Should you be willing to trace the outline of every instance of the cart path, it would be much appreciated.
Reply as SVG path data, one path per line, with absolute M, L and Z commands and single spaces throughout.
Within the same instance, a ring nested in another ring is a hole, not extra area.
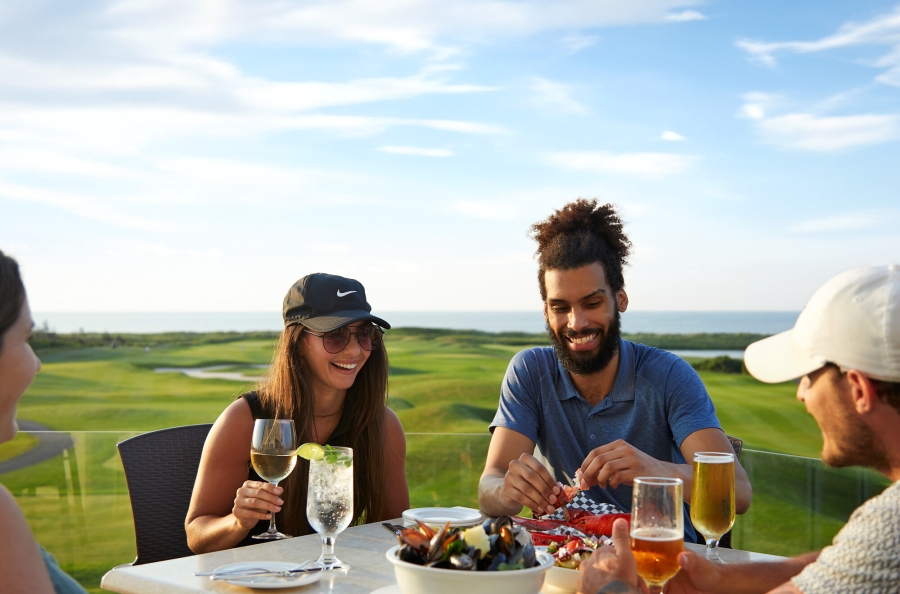
M 58 456 L 68 449 L 74 446 L 74 441 L 68 433 L 55 431 L 39 423 L 23 419 L 17 419 L 17 423 L 21 431 L 40 432 L 32 434 L 39 439 L 38 445 L 16 457 L 0 463 L 0 474 L 22 469 L 31 466 Z

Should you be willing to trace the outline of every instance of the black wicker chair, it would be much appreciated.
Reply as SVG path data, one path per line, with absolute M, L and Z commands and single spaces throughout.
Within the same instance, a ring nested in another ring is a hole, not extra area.
M 117 446 L 123 463 L 133 514 L 137 555 L 132 565 L 149 563 L 193 555 L 188 547 L 184 524 L 204 444 L 212 424 L 203 424 L 171 428 L 151 432 L 122 441 Z
M 741 439 L 731 436 L 727 436 L 734 451 L 736 460 L 740 462 L 743 442 Z M 732 548 L 732 530 L 729 530 L 726 534 L 721 537 L 719 541 L 719 546 L 725 548 Z

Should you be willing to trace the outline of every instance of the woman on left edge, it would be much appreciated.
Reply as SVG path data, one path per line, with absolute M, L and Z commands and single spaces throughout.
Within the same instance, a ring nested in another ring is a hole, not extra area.
M 0 251 L 0 444 L 12 440 L 19 430 L 15 420 L 17 403 L 42 366 L 28 342 L 34 325 L 17 262 Z M 74 580 L 60 569 L 51 555 L 37 544 L 14 497 L 4 486 L 0 485 L 0 581 L 4 594 L 85 594 L 85 590 Z

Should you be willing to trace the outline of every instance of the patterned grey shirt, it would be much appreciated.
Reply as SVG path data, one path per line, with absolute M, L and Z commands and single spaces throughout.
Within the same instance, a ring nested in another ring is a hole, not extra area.
M 869 500 L 854 511 L 846 525 L 835 537 L 832 545 L 823 549 L 817 561 L 807 566 L 800 574 L 793 578 L 793 583 L 806 594 L 821 594 L 834 592 L 851 593 L 884 594 L 900 592 L 900 480 L 889 487 L 881 494 Z

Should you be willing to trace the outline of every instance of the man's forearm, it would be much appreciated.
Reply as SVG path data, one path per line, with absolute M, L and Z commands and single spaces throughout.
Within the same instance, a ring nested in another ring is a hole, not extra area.
M 504 479 L 503 475 L 493 474 L 483 475 L 479 483 L 478 492 L 479 506 L 482 511 L 491 516 L 514 515 L 519 513 L 522 509 L 521 505 L 510 507 L 504 506 L 500 499 L 500 492 L 502 488 Z
M 758 562 L 734 564 L 728 564 L 720 566 L 721 576 L 719 586 L 715 591 L 724 594 L 762 594 L 770 591 L 787 582 L 809 564 L 815 561 L 819 553 L 813 552 L 801 556 L 774 562 Z

